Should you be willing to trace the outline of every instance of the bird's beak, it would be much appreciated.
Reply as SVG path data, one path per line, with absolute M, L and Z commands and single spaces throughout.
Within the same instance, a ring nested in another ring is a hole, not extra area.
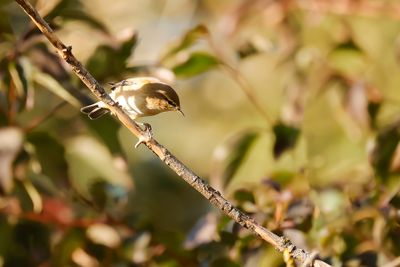
M 184 112 L 179 108 L 177 108 L 178 113 L 179 112 L 184 116 L 185 116 Z

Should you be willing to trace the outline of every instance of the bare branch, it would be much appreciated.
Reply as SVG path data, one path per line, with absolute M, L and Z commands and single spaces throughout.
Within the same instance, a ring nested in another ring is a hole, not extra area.
M 73 71 L 92 92 L 100 100 L 104 102 L 111 111 L 132 133 L 140 139 L 145 139 L 144 144 L 178 175 L 207 199 L 216 207 L 239 224 L 252 232 L 274 246 L 278 250 L 287 254 L 302 263 L 310 261 L 312 266 L 331 266 L 319 260 L 313 261 L 310 257 L 310 253 L 298 248 L 287 238 L 278 236 L 257 223 L 250 217 L 235 207 L 216 190 L 209 185 L 181 162 L 153 138 L 147 138 L 147 133 L 142 130 L 108 95 L 104 89 L 73 55 L 71 51 L 71 47 L 67 46 L 61 42 L 54 32 L 49 26 L 41 17 L 32 5 L 27 0 L 15 0 L 22 8 L 57 50 L 59 56 L 67 62 L 71 66 Z

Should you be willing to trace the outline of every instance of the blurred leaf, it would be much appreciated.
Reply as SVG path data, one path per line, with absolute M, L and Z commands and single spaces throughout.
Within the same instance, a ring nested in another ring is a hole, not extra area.
M 5 58 L 8 53 L 10 53 L 14 47 L 12 43 L 12 42 L 2 40 L 1 35 L 0 34 L 0 63 Z M 1 17 L 1 13 L 0 11 L 0 15 Z
M 99 210 L 104 210 L 106 206 L 108 198 L 107 196 L 106 187 L 107 186 L 106 182 L 99 180 L 97 180 L 92 183 L 89 189 L 91 198 L 91 202 L 92 201 L 94 206 Z
M 231 247 L 235 245 L 235 243 L 238 239 L 238 236 L 230 231 L 220 231 L 220 235 L 221 241 L 224 245 Z
M 203 52 L 194 52 L 183 62 L 177 65 L 172 68 L 173 72 L 178 76 L 185 78 L 189 78 L 207 71 L 219 64 L 219 60 L 213 56 L 207 53 Z
M 297 141 L 300 134 L 300 132 L 299 128 L 293 126 L 287 125 L 281 122 L 279 122 L 274 125 L 273 130 L 275 136 L 275 140 L 273 150 L 274 156 L 275 158 L 279 158 L 286 150 L 291 149 L 294 147 Z
M 255 203 L 255 200 L 253 192 L 251 190 L 243 189 L 239 189 L 234 192 L 234 198 L 237 202 L 242 203 L 246 202 Z
M 126 62 L 127 60 L 133 52 L 134 47 L 137 45 L 138 39 L 136 32 L 132 32 L 128 38 L 117 46 L 115 44 L 105 45 L 98 46 L 94 52 L 90 57 L 86 65 L 88 69 L 96 79 L 104 80 L 110 77 L 118 77 L 122 76 L 125 71 L 126 67 Z
M 212 182 L 215 186 L 223 188 L 227 186 L 243 162 L 249 152 L 252 145 L 259 135 L 259 130 L 247 130 L 235 134 L 231 136 L 225 141 L 216 148 L 213 154 L 212 164 L 213 164 L 212 178 Z
M 0 192 L 7 193 L 12 189 L 13 183 L 13 172 L 12 165 L 18 154 L 22 148 L 23 143 L 24 135 L 20 129 L 11 127 L 5 128 L 0 128 Z
M 93 185 L 97 182 L 102 180 L 114 185 L 124 187 L 128 192 L 132 187 L 132 181 L 129 175 L 124 171 L 119 169 L 115 166 L 113 157 L 104 145 L 92 138 L 83 136 L 79 136 L 68 140 L 66 147 L 66 157 L 69 167 L 69 171 L 72 183 L 78 191 L 86 198 L 91 198 L 90 192 Z
M 271 174 L 272 179 L 264 181 L 264 184 L 267 184 L 278 191 L 280 191 L 280 189 L 292 181 L 296 177 L 296 173 L 290 171 L 284 170 L 277 170 Z
M 394 154 L 400 140 L 400 121 L 397 121 L 381 130 L 378 134 L 375 141 L 375 146 L 371 154 L 371 163 L 380 179 L 386 180 L 390 172 L 390 168 Z
M 81 106 L 80 102 L 72 95 L 55 79 L 51 76 L 45 73 L 39 71 L 35 71 L 33 75 L 33 80 L 54 94 L 58 96 L 62 99 L 66 101 L 76 108 L 80 108 Z
M 62 239 L 57 243 L 52 252 L 52 266 L 69 266 L 72 253 L 78 248 L 84 245 L 85 240 L 84 231 L 79 229 L 72 228 L 67 231 L 62 235 Z
M 208 36 L 209 33 L 207 28 L 203 25 L 198 25 L 186 32 L 182 39 L 175 47 L 170 50 L 164 58 L 171 56 L 191 46 L 192 45 L 201 38 L 207 36 Z
M 36 266 L 44 264 L 45 260 L 50 256 L 50 232 L 48 227 L 44 224 L 34 222 L 26 221 L 20 221 L 14 226 L 13 233 L 13 240 L 9 243 L 14 243 L 15 247 L 14 246 L 15 251 L 10 254 L 5 263 L 5 266 Z M 22 260 L 26 260 L 26 264 L 21 264 L 21 259 L 19 259 L 22 255 Z
M 25 190 L 25 191 L 29 197 L 32 205 L 32 211 L 36 213 L 38 213 L 42 212 L 43 208 L 43 202 L 41 196 L 36 188 L 32 185 L 31 181 L 27 180 L 23 180 L 25 181 L 22 181 L 22 184 Z
M 4 216 L 0 215 L 0 235 L 2 238 L 2 242 L 0 242 L 0 254 L 3 257 L 7 256 L 7 253 L 12 252 L 16 253 L 15 252 L 14 250 L 16 246 L 16 244 L 12 242 L 13 230 L 13 224 L 12 226 L 6 216 Z
M 34 67 L 39 69 L 43 72 L 49 74 L 57 80 L 62 81 L 69 80 L 70 76 L 70 73 L 66 71 L 63 64 L 63 60 L 59 58 L 59 56 L 52 51 L 49 50 L 48 46 L 44 43 L 38 43 L 33 47 L 29 51 L 29 60 Z
M 213 212 L 209 212 L 198 220 L 193 228 L 189 232 L 183 245 L 185 249 L 192 249 L 197 247 L 202 244 L 207 243 L 213 240 L 216 232 L 217 226 L 217 215 Z
M 22 67 L 18 65 L 14 62 L 10 62 L 8 68 L 12 81 L 15 87 L 16 91 L 18 97 L 21 98 L 26 96 L 27 87 L 26 80 L 24 77 L 23 72 L 21 68 Z
M 337 50 L 350 50 L 361 51 L 360 47 L 352 40 L 349 40 L 349 41 L 342 43 L 341 43 L 337 46 L 334 48 Z
M 102 142 L 107 145 L 108 149 L 113 153 L 121 153 L 121 148 L 119 140 L 118 133 L 120 129 L 120 125 L 115 119 L 110 116 L 101 118 L 101 122 L 87 119 L 87 117 L 82 114 L 85 124 L 89 126 L 90 129 L 94 131 L 97 136 L 101 138 Z
M 366 84 L 362 81 L 356 81 L 347 89 L 346 104 L 346 109 L 348 113 L 356 123 L 357 123 L 362 127 L 369 127 L 368 99 L 368 89 Z
M 390 205 L 391 205 L 400 211 L 400 190 L 390 201 Z M 400 213 L 399 214 L 400 216 Z
M 152 236 L 149 232 L 141 232 L 143 233 L 138 233 L 135 237 L 134 243 L 132 245 L 132 250 L 130 253 L 131 256 L 129 257 L 131 261 L 136 264 L 142 264 L 149 260 L 151 256 L 149 249 L 149 243 L 151 242 Z
M 311 229 L 313 221 L 313 217 L 314 207 L 309 201 L 305 200 L 300 200 L 290 204 L 287 210 L 287 213 L 285 214 L 286 220 L 291 220 L 296 224 L 295 228 L 304 232 L 308 232 Z
M 180 267 L 179 263 L 176 260 L 170 259 L 166 260 L 165 260 L 159 263 L 158 264 L 159 267 Z
M 330 189 L 320 192 L 315 196 L 313 204 L 319 208 L 320 212 L 330 220 L 343 216 L 346 211 L 347 197 L 342 191 L 334 189 Z
M 93 54 L 90 57 L 86 65 L 88 70 L 92 75 L 98 79 L 102 80 L 110 74 L 116 74 L 120 72 L 123 68 L 125 64 L 125 59 L 121 59 L 117 57 L 116 52 L 111 46 L 106 45 L 102 45 L 97 47 Z
M 126 60 L 132 55 L 133 51 L 133 49 L 137 46 L 138 42 L 138 33 L 135 31 L 130 31 L 124 38 L 124 39 L 120 45 L 120 46 L 117 52 L 120 57 L 125 59 Z
M 63 185 L 67 185 L 67 173 L 68 167 L 67 162 L 65 158 L 65 151 L 64 144 L 60 143 L 60 141 L 53 137 L 47 132 L 32 132 L 27 135 L 27 141 L 34 146 L 34 155 L 37 159 L 40 164 L 41 172 L 50 178 L 50 180 L 54 183 L 59 187 Z
M 370 119 L 370 127 L 372 128 L 376 128 L 377 126 L 377 115 L 378 115 L 381 108 L 381 103 L 379 102 L 371 102 L 371 100 L 368 104 L 367 108 Z
M 34 97 L 35 93 L 32 80 L 34 67 L 33 66 L 33 65 L 27 57 L 20 57 L 19 59 L 19 63 L 21 70 L 23 73 L 23 82 L 26 92 L 25 91 L 26 96 L 26 100 L 25 107 L 26 110 L 31 110 L 34 106 Z
M 92 225 L 86 230 L 86 234 L 89 239 L 96 244 L 104 245 L 104 246 L 112 248 L 115 248 L 121 244 L 121 239 L 119 235 L 116 230 L 112 227 L 105 224 L 97 223 Z
M 364 53 L 352 40 L 348 42 L 342 43 L 335 47 L 332 51 L 329 56 L 329 61 L 333 69 L 337 71 L 346 76 L 354 76 L 361 75 L 365 71 L 366 63 L 366 59 Z
M 75 264 L 72 266 L 96 266 L 94 267 L 100 266 L 99 260 L 100 261 L 102 261 L 107 250 L 107 248 L 100 245 L 96 245 L 92 250 L 88 245 L 86 249 L 82 248 L 77 248 L 73 251 L 71 257 L 71 261 Z
M 7 5 L 12 2 L 14 1 L 12 0 L 2 0 L 0 3 L 0 7 L 6 5 Z
M 213 263 L 209 266 L 212 267 L 239 267 L 241 266 L 237 263 L 227 258 L 221 258 L 211 262 Z
M 256 48 L 252 42 L 248 41 L 241 45 L 237 50 L 238 55 L 240 59 L 244 59 L 245 58 L 256 54 L 259 52 L 257 48 Z
M 85 11 L 84 12 L 84 7 L 81 0 L 62 0 L 43 18 L 47 21 L 53 21 L 55 18 L 60 17 L 67 20 L 78 20 L 84 22 L 93 27 L 106 33 L 109 33 L 106 27 L 103 23 L 91 16 Z

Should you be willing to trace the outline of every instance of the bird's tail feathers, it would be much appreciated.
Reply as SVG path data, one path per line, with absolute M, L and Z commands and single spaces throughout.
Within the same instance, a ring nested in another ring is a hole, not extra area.
M 92 120 L 93 120 L 97 119 L 110 112 L 108 109 L 100 106 L 99 103 L 95 103 L 81 108 L 81 112 L 85 114 L 88 114 L 88 117 Z

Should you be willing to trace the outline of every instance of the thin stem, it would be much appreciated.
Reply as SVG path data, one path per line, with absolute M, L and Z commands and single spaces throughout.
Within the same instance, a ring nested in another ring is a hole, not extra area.
M 72 54 L 71 48 L 64 45 L 58 38 L 50 27 L 40 16 L 31 4 L 25 0 L 15 0 L 29 16 L 57 50 L 59 55 L 71 66 L 73 71 L 92 92 L 96 95 L 98 99 L 104 102 L 111 111 L 137 138 L 145 138 L 145 140 L 144 144 L 178 175 L 206 198 L 216 207 L 239 224 L 244 227 L 274 246 L 279 251 L 287 253 L 292 257 L 303 263 L 310 259 L 310 254 L 304 250 L 296 248 L 287 238 L 278 236 L 260 225 L 247 215 L 235 207 L 218 192 L 204 181 L 174 156 L 164 147 L 153 138 L 146 138 L 147 134 L 111 99 L 104 89 Z M 311 263 L 312 266 L 331 266 L 321 261 L 317 260 Z
M 35 119 L 32 123 L 24 128 L 25 133 L 26 132 L 29 132 L 33 130 L 50 118 L 54 115 L 54 113 L 64 106 L 67 102 L 65 101 L 63 101 L 59 103 L 54 107 L 46 114 L 40 117 Z
M 255 96 L 254 90 L 252 87 L 240 71 L 234 68 L 226 63 L 223 63 L 223 67 L 228 73 L 236 82 L 243 91 L 249 100 L 260 114 L 264 117 L 268 124 L 271 125 L 273 124 L 273 120 L 271 117 L 265 110 L 259 102 L 256 95 Z
M 273 124 L 273 120 L 263 107 L 259 102 L 254 90 L 247 80 L 240 71 L 236 69 L 226 62 L 220 50 L 217 45 L 215 45 L 210 34 L 207 34 L 207 40 L 209 45 L 214 52 L 218 57 L 221 62 L 224 69 L 230 76 L 239 86 L 245 94 L 248 99 L 259 113 L 263 117 L 264 117 L 268 124 L 271 125 Z

